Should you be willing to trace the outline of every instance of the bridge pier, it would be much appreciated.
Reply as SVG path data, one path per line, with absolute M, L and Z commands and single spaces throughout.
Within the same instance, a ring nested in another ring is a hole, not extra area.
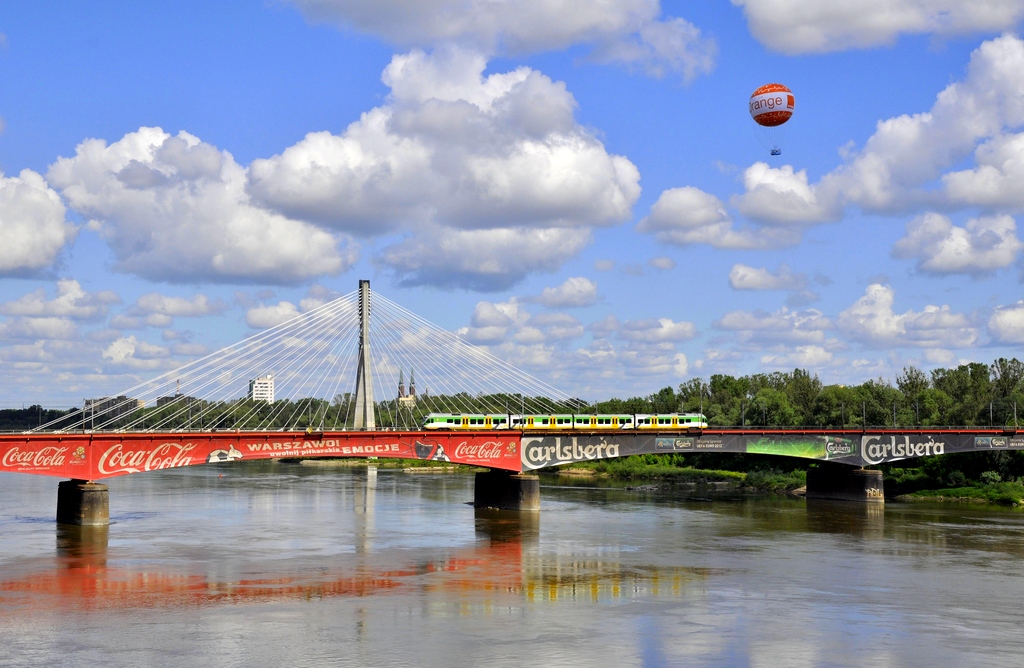
M 77 479 L 60 481 L 58 485 L 56 523 L 83 526 L 109 526 L 109 495 L 107 486 L 89 481 Z
M 490 470 L 486 472 L 477 473 L 475 477 L 474 504 L 475 508 L 493 508 L 503 510 L 526 511 L 540 511 L 540 492 L 539 477 L 535 475 L 519 474 L 501 470 Z
M 849 501 L 877 504 L 884 503 L 883 476 L 882 471 L 854 468 L 847 465 L 823 463 L 807 471 L 806 488 L 806 498 L 811 499 L 819 499 Z

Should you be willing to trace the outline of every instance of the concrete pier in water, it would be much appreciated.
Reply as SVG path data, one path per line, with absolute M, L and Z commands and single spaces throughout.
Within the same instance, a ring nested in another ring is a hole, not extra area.
M 89 481 L 74 479 L 60 482 L 58 487 L 56 521 L 60 524 L 64 524 L 84 526 L 109 526 L 109 495 L 107 486 Z
M 883 476 L 881 471 L 850 467 L 845 465 L 824 463 L 807 471 L 806 498 L 813 499 L 838 500 L 871 503 L 884 503 Z
M 474 506 L 478 508 L 493 508 L 503 510 L 528 511 L 540 511 L 540 492 L 539 477 L 535 475 L 509 473 L 508 471 L 492 470 L 487 472 L 477 473 L 475 477 Z

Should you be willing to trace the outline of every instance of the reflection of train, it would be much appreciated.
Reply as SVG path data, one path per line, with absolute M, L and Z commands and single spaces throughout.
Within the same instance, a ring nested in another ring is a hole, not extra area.
M 698 413 L 646 414 L 601 414 L 597 415 L 575 414 L 520 415 L 516 414 L 470 414 L 432 413 L 425 417 L 423 427 L 429 430 L 479 430 L 502 429 L 529 430 L 661 430 L 672 431 L 707 428 L 708 424 L 705 415 Z

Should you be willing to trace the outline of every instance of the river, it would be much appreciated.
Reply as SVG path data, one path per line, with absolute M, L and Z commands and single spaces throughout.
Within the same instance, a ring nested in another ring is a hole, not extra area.
M 109 480 L 112 524 L 108 529 L 73 529 L 53 524 L 57 479 L 0 474 L 0 665 L 25 666 L 530 666 L 1018 666 L 1024 653 L 1024 512 L 985 506 L 888 503 L 884 508 L 779 497 L 683 496 L 667 486 L 649 492 L 545 478 L 539 516 L 474 511 L 472 475 L 411 474 L 389 469 L 338 469 L 266 462 L 167 470 Z

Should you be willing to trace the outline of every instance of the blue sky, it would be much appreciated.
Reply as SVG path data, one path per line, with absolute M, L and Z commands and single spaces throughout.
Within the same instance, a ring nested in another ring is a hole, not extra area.
M 0 403 L 68 404 L 116 391 L 351 290 L 362 277 L 391 299 L 567 391 L 590 398 L 644 394 L 691 377 L 808 368 L 830 383 L 894 377 L 906 364 L 929 368 L 1020 354 L 1024 328 L 1018 215 L 1024 204 L 1024 43 L 1018 37 L 1024 1 L 873 0 L 851 9 L 802 0 L 536 2 L 284 0 L 279 2 L 5 3 L 0 10 L 0 241 L 0 364 L 5 380 Z M 770 157 L 757 140 L 745 101 L 756 86 L 773 81 L 787 84 L 798 97 L 780 157 Z

